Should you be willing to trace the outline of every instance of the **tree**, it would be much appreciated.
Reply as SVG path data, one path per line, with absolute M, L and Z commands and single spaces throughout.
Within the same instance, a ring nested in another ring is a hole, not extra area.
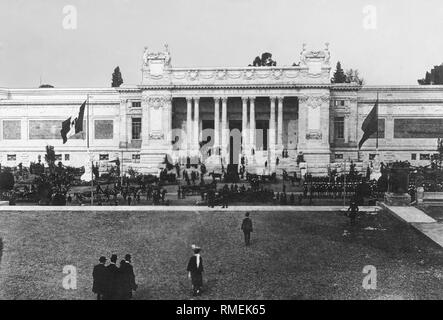
M 439 138 L 438 139 L 437 144 L 438 158 L 434 160 L 438 161 L 437 162 L 439 167 L 441 168 L 443 159 L 443 139 Z
M 0 175 L 0 191 L 9 191 L 13 189 L 15 181 L 14 180 L 14 176 L 10 170 L 9 169 L 5 169 L 5 171 L 1 172 Z
M 340 61 L 338 61 L 336 66 L 336 70 L 335 71 L 332 80 L 331 78 L 331 83 L 346 83 L 346 76 L 343 69 L 342 69 Z
M 360 85 L 363 85 L 364 83 L 364 79 L 362 78 L 360 78 L 359 71 L 356 69 L 351 69 L 347 70 L 345 75 L 346 77 L 346 83 L 356 83 Z
M 54 148 L 53 146 L 47 145 L 46 148 L 45 160 L 47 163 L 51 171 L 55 166 L 56 157 L 55 153 Z
M 113 74 L 112 75 L 112 87 L 120 87 L 122 83 L 123 85 L 123 80 L 121 72 L 119 66 L 117 66 L 114 70 Z
M 96 180 L 98 180 L 100 176 L 99 167 L 98 163 L 94 166 L 92 163 L 92 172 Z

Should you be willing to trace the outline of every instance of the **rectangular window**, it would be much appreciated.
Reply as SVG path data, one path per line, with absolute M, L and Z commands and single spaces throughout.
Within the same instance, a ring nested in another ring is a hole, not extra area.
M 62 154 L 56 154 L 55 156 L 55 160 L 58 161 L 62 161 Z
M 418 154 L 414 153 L 412 154 L 411 155 L 411 160 L 416 160 L 417 159 L 417 155 Z
M 95 139 L 113 139 L 113 120 L 96 120 L 94 121 L 95 127 Z
M 6 140 L 20 140 L 21 138 L 21 121 L 19 120 L 4 120 L 3 123 L 3 139 Z
M 430 154 L 420 154 L 420 160 L 430 160 Z
M 335 154 L 335 159 L 338 160 L 342 160 L 343 158 L 343 154 Z
M 64 157 L 65 161 L 70 161 L 70 154 L 65 154 Z
M 7 161 L 16 161 L 16 154 L 8 154 L 7 157 Z
M 139 163 L 140 161 L 140 154 L 132 154 L 132 161 L 135 163 Z
M 99 160 L 102 161 L 110 160 L 109 159 L 109 154 L 100 154 L 99 156 Z
M 334 135 L 335 139 L 344 139 L 344 117 L 335 117 L 334 120 Z
M 132 139 L 135 140 L 141 139 L 141 118 L 132 118 Z
M 369 160 L 374 160 L 376 156 L 376 154 L 369 154 Z
M 141 108 L 141 102 L 139 101 L 136 101 L 132 102 L 132 108 Z
M 385 119 L 378 119 L 378 138 L 380 139 L 384 139 L 385 137 Z M 377 133 L 375 133 L 369 137 L 371 138 L 369 139 L 376 139 L 377 135 Z

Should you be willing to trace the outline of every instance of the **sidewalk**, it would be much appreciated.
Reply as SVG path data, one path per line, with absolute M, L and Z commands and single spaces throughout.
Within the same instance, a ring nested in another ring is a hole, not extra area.
M 0 212 L 41 211 L 66 211 L 85 212 L 92 211 L 96 212 L 107 211 L 111 211 L 154 212 L 162 211 L 177 212 L 199 212 L 222 211 L 237 211 L 244 212 L 248 211 L 253 212 L 286 212 L 290 211 L 297 212 L 305 211 L 330 212 L 344 211 L 348 209 L 348 207 L 338 206 L 260 206 L 231 206 L 227 209 L 223 209 L 219 206 L 214 208 L 210 208 L 206 206 L 156 206 L 150 205 L 148 206 L 0 206 Z M 380 209 L 379 207 L 366 206 L 358 208 L 362 211 L 367 212 L 372 212 Z
M 379 203 L 381 207 L 384 208 L 394 216 L 400 220 L 410 225 L 443 248 L 443 223 L 439 223 L 434 219 L 426 214 L 422 211 L 415 207 L 405 207 L 389 206 L 383 203 Z

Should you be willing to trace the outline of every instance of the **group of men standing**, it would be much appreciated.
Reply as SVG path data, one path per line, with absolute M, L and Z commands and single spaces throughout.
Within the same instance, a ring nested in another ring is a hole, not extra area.
M 103 256 L 99 258 L 99 264 L 93 267 L 93 286 L 92 291 L 97 294 L 97 300 L 128 300 L 132 298 L 132 291 L 137 290 L 137 285 L 135 281 L 135 276 L 132 264 L 131 263 L 131 255 L 126 253 L 124 260 L 120 260 L 120 267 L 117 266 L 117 255 L 113 254 L 110 259 L 110 264 L 106 266 L 107 259 Z

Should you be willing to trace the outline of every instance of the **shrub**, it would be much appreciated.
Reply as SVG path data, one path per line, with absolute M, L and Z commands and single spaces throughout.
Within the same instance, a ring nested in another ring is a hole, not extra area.
M 15 183 L 13 174 L 9 171 L 5 171 L 0 173 L 0 190 L 4 190 L 8 191 L 13 189 Z
M 62 194 L 55 194 L 53 197 L 52 201 L 52 205 L 57 206 L 65 206 L 66 204 L 66 196 Z

